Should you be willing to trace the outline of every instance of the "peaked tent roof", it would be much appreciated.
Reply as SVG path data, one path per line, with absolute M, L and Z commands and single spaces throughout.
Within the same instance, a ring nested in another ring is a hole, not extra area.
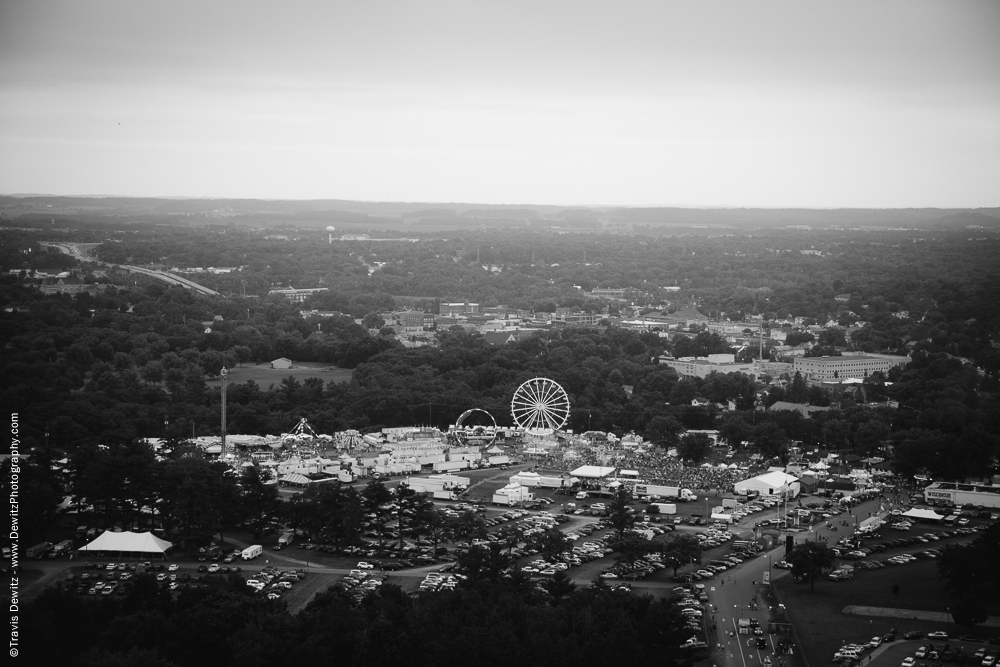
M 286 483 L 293 484 L 308 484 L 311 482 L 310 478 L 298 473 L 292 473 L 281 477 L 279 481 Z
M 903 513 L 902 516 L 911 518 L 927 520 L 940 520 L 946 517 L 938 514 L 932 510 L 918 509 L 914 508 Z
M 780 471 L 776 471 L 757 476 L 756 479 L 775 488 L 798 481 L 798 478 Z
M 79 549 L 79 551 L 108 551 L 127 552 L 164 553 L 172 547 L 171 543 L 161 539 L 149 532 L 142 533 L 105 531 L 93 541 Z

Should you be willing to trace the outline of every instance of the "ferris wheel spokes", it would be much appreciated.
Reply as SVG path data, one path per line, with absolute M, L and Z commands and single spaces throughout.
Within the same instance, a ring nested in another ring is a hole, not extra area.
M 539 434 L 550 434 L 564 427 L 568 419 L 569 409 L 568 396 L 561 386 L 547 378 L 534 378 L 524 383 L 515 391 L 511 404 L 511 412 L 515 422 L 520 428 Z

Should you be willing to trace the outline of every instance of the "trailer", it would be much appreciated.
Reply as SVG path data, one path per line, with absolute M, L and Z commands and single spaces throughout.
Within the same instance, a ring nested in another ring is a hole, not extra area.
M 682 502 L 692 502 L 697 500 L 697 497 L 690 489 L 678 487 L 656 485 L 644 484 L 636 484 L 633 490 L 633 494 L 638 497 L 672 498 Z
M 43 542 L 28 548 L 25 553 L 26 558 L 43 559 L 54 546 L 49 542 Z
M 495 455 L 488 457 L 487 462 L 492 466 L 505 465 L 510 463 L 510 457 L 505 455 Z
M 668 503 L 650 503 L 648 508 L 659 514 L 667 514 L 672 515 L 677 513 L 677 508 L 676 504 Z
M 469 469 L 469 462 L 464 460 L 452 460 L 450 461 L 439 461 L 432 464 L 432 469 L 436 472 L 449 472 Z
M 431 480 L 424 478 L 419 479 L 411 479 L 407 481 L 409 488 L 416 493 L 423 493 L 432 494 L 437 492 L 446 490 L 446 486 L 444 482 L 441 481 Z
M 250 560 L 258 557 L 262 554 L 263 550 L 261 545 L 253 545 L 241 551 L 242 560 Z
M 427 476 L 426 479 L 429 482 L 442 483 L 444 489 L 464 490 L 470 486 L 471 482 L 471 478 L 444 473 L 446 474 L 432 474 Z
M 536 486 L 543 488 L 561 488 L 566 485 L 566 479 L 562 477 L 555 477 L 539 476 L 537 482 Z

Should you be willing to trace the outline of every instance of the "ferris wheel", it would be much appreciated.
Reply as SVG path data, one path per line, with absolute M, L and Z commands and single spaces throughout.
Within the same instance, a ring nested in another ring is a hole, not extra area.
M 514 393 L 511 405 L 511 411 L 514 421 L 518 427 L 533 435 L 549 435 L 565 426 L 569 415 L 569 401 L 567 393 L 559 384 L 548 378 L 534 378 L 523 383 Z

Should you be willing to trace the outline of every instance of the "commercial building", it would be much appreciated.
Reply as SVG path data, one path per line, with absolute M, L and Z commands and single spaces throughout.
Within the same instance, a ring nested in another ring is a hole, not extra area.
M 992 486 L 969 484 L 962 484 L 946 482 L 935 482 L 924 489 L 925 500 L 929 503 L 948 503 L 955 506 L 972 505 L 978 507 L 991 508 L 1000 508 L 1000 486 Z
M 466 314 L 481 314 L 480 304 L 476 303 L 462 302 L 448 303 L 442 302 L 440 305 L 439 315 L 444 316 L 454 316 Z

